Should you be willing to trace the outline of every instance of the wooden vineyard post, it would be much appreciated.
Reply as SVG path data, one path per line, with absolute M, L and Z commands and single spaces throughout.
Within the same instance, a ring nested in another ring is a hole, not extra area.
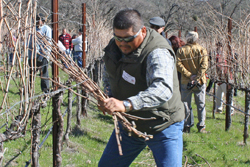
M 247 138 L 249 137 L 248 132 L 249 117 L 250 101 L 250 91 L 248 88 L 245 92 L 245 114 L 246 112 L 245 116 L 245 120 L 244 131 L 243 138 L 244 136 L 244 144 L 247 144 Z
M 197 32 L 197 27 L 194 27 L 194 31 Z
M 230 83 L 229 81 L 231 80 L 230 71 L 231 69 L 228 70 L 227 79 L 226 77 L 227 81 L 227 85 L 226 100 L 226 105 L 227 103 L 226 110 L 226 117 L 225 126 L 225 130 L 228 131 L 231 125 L 232 120 L 231 119 L 231 107 L 230 105 L 232 104 L 233 92 L 233 86 L 228 84 Z M 229 60 L 230 60 L 232 56 L 231 42 L 231 38 L 232 32 L 231 34 L 232 26 L 232 21 L 230 17 L 228 20 L 228 59 Z M 229 62 L 228 60 L 228 64 L 229 64 Z
M 181 38 L 181 30 L 179 30 L 178 33 L 178 37 Z
M 52 103 L 53 109 L 52 113 L 53 129 L 53 167 L 57 167 L 61 166 L 62 161 L 61 154 L 61 145 L 63 129 L 63 122 L 62 117 L 60 112 L 60 108 L 61 102 L 60 97 L 62 93 L 61 92 L 52 97 Z M 52 8 L 53 14 L 52 19 L 53 25 L 53 39 L 57 44 L 58 42 L 58 0 L 52 0 Z M 54 63 L 53 63 L 52 67 L 53 79 L 58 82 L 59 82 L 59 78 L 58 77 L 59 73 L 58 66 Z M 53 83 L 54 91 L 58 89 L 58 85 Z M 58 59 L 58 55 L 56 53 L 55 55 L 56 59 Z
M 82 6 L 82 25 L 83 23 L 82 30 L 83 30 L 82 37 L 82 65 L 85 70 L 86 66 L 86 53 L 85 49 L 86 50 L 85 46 L 86 34 L 86 3 L 83 3 Z M 86 108 L 87 104 L 87 99 L 83 98 L 82 99 L 81 105 L 82 109 L 81 108 L 82 114 L 83 116 L 87 116 L 87 112 Z M 87 93 L 83 90 L 82 89 L 82 94 L 83 96 L 87 96 Z

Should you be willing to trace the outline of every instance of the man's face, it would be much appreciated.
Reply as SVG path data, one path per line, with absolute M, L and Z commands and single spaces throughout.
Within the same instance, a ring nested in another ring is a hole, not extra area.
M 63 35 L 66 35 L 66 29 L 63 29 Z
M 164 29 L 164 27 L 161 27 L 154 25 L 151 24 L 150 27 L 151 28 L 158 32 L 159 33 L 161 33 Z
M 37 27 L 42 26 L 43 23 L 42 20 L 37 20 L 36 22 L 36 26 L 39 26 Z
M 141 28 L 141 30 L 137 32 L 133 32 L 132 29 L 132 27 L 131 27 L 127 29 L 114 29 L 114 35 L 119 38 L 124 38 L 131 37 L 135 35 L 137 35 L 133 40 L 129 42 L 125 42 L 124 40 L 120 41 L 119 42 L 116 38 L 115 41 L 117 46 L 119 47 L 123 54 L 127 55 L 135 50 L 140 46 L 144 39 L 146 35 L 146 27 Z M 137 34 L 138 32 L 138 36 Z

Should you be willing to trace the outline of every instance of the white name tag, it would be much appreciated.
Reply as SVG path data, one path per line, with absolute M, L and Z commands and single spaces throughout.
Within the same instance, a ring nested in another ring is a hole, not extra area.
M 64 41 L 68 42 L 70 41 L 66 40 Z
M 126 81 L 130 83 L 135 85 L 136 80 L 135 77 L 131 76 L 131 75 L 124 71 L 123 70 L 122 78 Z

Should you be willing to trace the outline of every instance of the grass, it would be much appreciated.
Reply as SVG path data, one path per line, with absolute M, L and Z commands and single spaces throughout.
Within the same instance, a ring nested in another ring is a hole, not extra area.
M 250 165 L 248 154 L 249 145 L 243 145 L 243 138 L 244 122 L 245 116 L 241 113 L 236 111 L 236 112 L 232 117 L 232 124 L 229 130 L 225 132 L 225 113 L 221 114 L 216 114 L 214 120 L 212 117 L 212 101 L 211 97 L 206 96 L 207 98 L 206 100 L 208 105 L 206 107 L 207 113 L 206 126 L 206 130 L 211 132 L 208 134 L 203 134 L 197 133 L 197 128 L 192 128 L 190 134 L 184 133 L 184 150 L 183 155 L 188 158 L 188 163 L 194 164 L 194 162 L 205 165 L 205 158 L 211 166 L 222 166 L 220 167 L 228 166 L 233 167 L 246 166 Z M 239 104 L 243 104 L 244 100 L 244 95 L 241 91 L 238 96 L 234 98 L 235 104 L 239 106 Z M 195 105 L 193 105 L 194 111 L 196 111 Z M 195 119 L 197 123 L 197 116 Z
M 184 133 L 183 136 L 184 140 L 183 163 L 187 162 L 190 166 L 209 166 L 206 161 L 213 167 L 244 167 L 250 165 L 249 149 L 249 145 L 243 145 L 244 115 L 241 113 L 236 111 L 232 118 L 232 124 L 229 130 L 225 132 L 225 114 L 217 114 L 215 119 L 212 118 L 212 97 L 206 95 L 206 107 L 207 113 L 206 126 L 206 130 L 211 132 L 207 134 L 198 133 L 195 127 L 191 128 L 191 133 Z M 82 117 L 80 128 L 76 124 L 76 100 L 73 105 L 72 128 L 70 135 L 69 134 L 70 141 L 68 145 L 64 142 L 62 152 L 62 166 L 65 167 L 93 167 L 97 166 L 99 160 L 113 129 L 113 121 L 110 115 L 103 115 L 91 101 L 88 106 L 88 117 Z M 21 138 L 4 142 L 5 154 L 4 152 L 3 166 L 17 166 L 23 167 L 30 158 L 30 152 L 31 134 L 28 125 L 28 130 L 25 136 Z M 39 160 L 40 166 L 52 167 L 53 162 L 52 158 L 53 150 L 52 135 L 50 134 L 48 138 L 44 143 L 40 150 L 40 156 Z M 151 152 L 149 148 L 145 148 L 130 166 L 133 167 L 156 166 Z M 51 100 L 47 108 L 41 110 L 42 118 L 42 125 L 41 142 L 51 127 L 51 117 L 52 113 Z M 234 97 L 235 105 L 236 106 L 244 111 L 244 106 L 245 94 L 239 91 L 237 97 Z M 13 82 L 11 82 L 11 90 L 9 94 L 11 105 L 19 100 L 19 96 Z M 195 119 L 195 125 L 197 122 L 197 116 L 196 107 L 194 104 L 194 100 L 192 100 Z M 1 125 L 7 121 L 4 117 L 0 121 Z M 67 102 L 67 90 L 64 96 L 64 102 Z M 36 88 L 38 92 L 40 91 L 39 80 Z M 63 105 L 60 110 L 63 112 L 67 109 Z M 66 129 L 66 117 L 64 117 L 64 129 Z M 1 134 L 5 129 L 6 128 L 1 128 Z M 61 80 L 67 80 L 66 76 Z

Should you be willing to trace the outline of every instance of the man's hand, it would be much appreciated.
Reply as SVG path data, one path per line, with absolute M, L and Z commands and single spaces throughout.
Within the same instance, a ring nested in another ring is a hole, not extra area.
M 99 107 L 98 105 L 99 110 L 100 110 L 104 113 L 106 112 L 111 115 L 114 113 L 112 112 L 125 112 L 126 110 L 125 111 L 125 106 L 123 105 L 123 101 L 117 100 L 119 99 L 111 98 L 107 98 L 109 99 L 105 99 L 104 101 L 98 101 Z
M 40 55 L 39 56 L 37 59 L 38 62 L 42 62 L 42 61 L 44 57 Z
M 196 75 L 192 75 L 190 78 L 192 84 L 194 84 L 196 77 Z

